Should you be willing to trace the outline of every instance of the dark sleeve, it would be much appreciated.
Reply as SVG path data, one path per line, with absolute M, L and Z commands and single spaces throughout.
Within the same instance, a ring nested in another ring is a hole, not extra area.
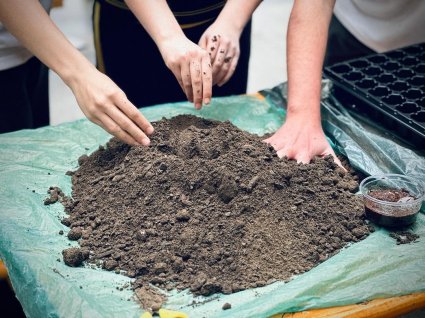
M 221 11 L 225 4 L 227 0 L 168 0 L 167 2 L 170 8 L 177 20 L 180 25 L 188 25 L 202 22 L 215 20 Z M 107 3 L 121 9 L 128 9 L 127 5 L 125 4 L 124 0 L 103 0 L 103 2 Z

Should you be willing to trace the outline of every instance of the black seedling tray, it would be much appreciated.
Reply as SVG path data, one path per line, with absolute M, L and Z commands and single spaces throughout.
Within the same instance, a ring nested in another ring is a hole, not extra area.
M 421 150 L 425 148 L 425 42 L 404 48 L 384 53 L 372 55 L 339 63 L 325 68 L 324 75 L 334 82 L 336 96 L 343 99 L 342 104 L 360 111 L 376 121 L 377 125 L 381 124 Z

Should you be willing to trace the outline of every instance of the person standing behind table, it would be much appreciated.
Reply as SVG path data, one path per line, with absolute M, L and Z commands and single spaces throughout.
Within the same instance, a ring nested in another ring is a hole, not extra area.
M 334 13 L 330 23 L 328 41 L 324 65 L 328 66 L 342 61 L 360 57 L 371 54 L 385 52 L 419 43 L 425 42 L 425 1 L 421 0 L 352 0 L 340 1 L 335 2 Z
M 12 35 L 6 29 L 0 21 L 0 94 L 1 98 L 0 103 L 0 133 L 8 132 L 28 128 L 36 128 L 49 125 L 49 107 L 48 84 L 48 68 L 43 64 Z M 51 0 L 40 0 L 41 4 L 46 12 L 49 12 L 52 2 Z
M 246 93 L 250 51 L 251 15 L 262 0 L 230 0 L 226 1 L 210 0 L 189 1 L 185 0 L 125 0 L 96 0 L 94 5 L 93 22 L 98 69 L 112 78 L 138 106 L 142 106 L 181 101 L 187 98 L 198 109 L 204 104 L 209 104 L 212 94 L 212 85 L 217 84 L 214 88 L 214 96 L 222 96 Z
M 153 134 L 153 127 L 127 98 L 123 91 L 105 75 L 100 72 L 69 42 L 52 21 L 46 12 L 50 2 L 43 2 L 44 8 L 38 0 L 0 0 L 0 22 L 18 41 L 8 35 L 3 34 L 3 38 L 7 39 L 0 48 L 3 63 L 18 64 L 24 60 L 23 65 L 2 72 L 0 87 L 0 124 L 2 131 L 7 131 L 25 128 L 33 128 L 37 125 L 48 125 L 47 83 L 38 88 L 40 73 L 47 76 L 45 68 L 42 72 L 37 72 L 41 63 L 30 58 L 32 53 L 42 62 L 58 74 L 61 78 L 72 91 L 81 109 L 87 118 L 124 142 L 131 145 L 149 145 L 150 141 L 147 135 Z M 44 105 L 39 107 L 31 104 L 33 98 Z M 36 121 L 32 119 L 33 115 L 36 119 L 41 111 L 45 112 L 41 119 Z M 28 51 L 20 48 L 19 41 Z M 43 94 L 43 98 L 35 98 L 39 94 Z M 28 58 L 30 63 L 24 63 Z
M 277 132 L 265 141 L 273 146 L 280 157 L 286 156 L 299 162 L 307 163 L 316 156 L 332 155 L 336 163 L 341 164 L 326 139 L 321 125 L 320 106 L 321 81 L 323 64 L 329 65 L 341 61 L 366 55 L 373 53 L 386 51 L 425 41 L 425 0 L 339 0 L 335 4 L 335 0 L 296 0 L 293 6 L 288 26 L 287 45 L 288 93 L 288 104 L 286 121 Z M 335 16 L 331 16 L 335 6 Z

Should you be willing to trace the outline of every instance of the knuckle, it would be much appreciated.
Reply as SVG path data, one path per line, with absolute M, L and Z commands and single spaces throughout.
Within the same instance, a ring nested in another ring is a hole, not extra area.
M 119 131 L 119 127 L 116 124 L 108 123 L 106 124 L 105 125 L 105 129 L 112 134 L 113 134 Z
M 114 90 L 108 90 L 106 94 L 107 98 L 110 99 L 116 98 L 118 93 L 119 93 L 118 91 Z
M 198 86 L 202 84 L 202 82 L 199 78 L 195 78 L 193 81 L 193 85 L 196 86 Z
M 96 108 L 101 108 L 105 107 L 108 100 L 109 99 L 105 96 L 98 96 L 94 98 L 94 104 Z
M 89 114 L 88 112 L 86 116 L 87 118 L 87 119 L 93 122 L 97 121 L 96 120 L 96 116 L 95 113 L 89 112 Z
M 127 131 L 131 128 L 131 124 L 130 123 L 126 121 L 127 122 L 123 122 L 121 125 L 122 129 L 126 131 Z
M 190 50 L 188 53 L 188 57 L 191 59 L 196 58 L 198 55 L 198 51 L 196 50 Z
M 170 61 L 169 59 L 167 63 L 167 67 L 171 69 L 175 67 L 179 64 L 179 60 L 183 57 L 178 57 L 180 58 L 171 58 Z
M 190 59 L 190 55 L 189 54 L 185 54 L 180 56 L 179 56 L 177 60 L 175 62 L 176 65 L 179 65 L 183 63 L 187 63 Z
M 127 101 L 127 96 L 124 92 L 120 90 L 121 91 L 117 91 L 115 94 L 115 97 L 124 101 Z
M 204 49 L 201 54 L 202 59 L 208 59 L 209 57 L 209 53 L 207 53 Z
M 141 116 L 140 112 L 135 109 L 132 108 L 128 113 L 128 117 L 134 120 L 135 119 L 139 118 Z

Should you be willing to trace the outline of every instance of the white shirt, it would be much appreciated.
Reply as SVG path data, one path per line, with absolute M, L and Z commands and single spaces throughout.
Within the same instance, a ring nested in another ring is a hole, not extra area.
M 349 31 L 362 43 L 373 50 L 379 53 L 407 46 L 418 43 L 425 42 L 425 0 L 337 0 L 334 9 L 334 14 L 345 27 Z
M 20 65 L 24 63 L 30 59 L 34 55 L 25 48 L 23 46 L 15 37 L 8 32 L 0 21 L 0 71 L 15 67 Z M 48 13 L 51 6 L 52 0 L 40 0 L 41 4 Z M 7 0 L 12 1 L 14 0 Z

